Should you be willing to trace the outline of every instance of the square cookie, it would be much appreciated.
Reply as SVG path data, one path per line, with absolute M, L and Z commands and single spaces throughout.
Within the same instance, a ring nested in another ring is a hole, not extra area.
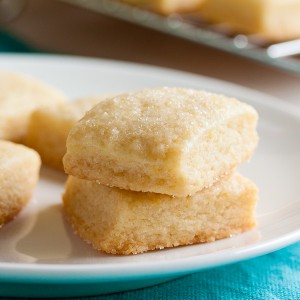
M 162 194 L 135 192 L 104 186 L 92 181 L 83 180 L 70 176 L 67 182 L 66 189 L 63 196 L 64 208 L 64 213 L 78 236 L 98 250 L 113 254 L 120 254 L 124 255 L 141 253 L 152 250 L 213 241 L 241 233 L 254 227 L 256 223 L 255 218 L 255 208 L 257 200 L 257 187 L 250 181 L 236 173 L 231 176 L 224 178 L 208 189 L 203 190 L 187 197 L 174 197 Z
M 137 191 L 160 193 L 183 197 L 194 193 L 213 184 L 222 177 L 232 172 L 239 164 L 250 158 L 257 144 L 258 139 L 256 127 L 258 117 L 256 111 L 250 106 L 235 99 L 202 91 L 182 88 L 165 88 L 145 89 L 130 93 L 119 95 L 102 101 L 87 113 L 71 130 L 67 140 L 67 152 L 64 158 L 64 165 L 66 173 L 82 179 L 93 180 L 102 184 Z
M 236 33 L 258 34 L 271 41 L 292 39 L 300 37 L 300 1 L 298 0 L 281 1 L 275 0 L 207 0 L 201 9 L 204 16 L 209 20 L 227 25 L 233 29 Z

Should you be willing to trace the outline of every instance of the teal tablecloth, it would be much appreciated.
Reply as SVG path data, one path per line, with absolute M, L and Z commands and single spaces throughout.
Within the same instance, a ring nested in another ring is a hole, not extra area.
M 29 46 L 24 42 L 23 42 L 16 38 L 4 32 L 1 32 L 0 30 L 0 51 L 3 52 L 35 52 L 35 49 Z
M 197 273 L 163 284 L 149 288 L 128 292 L 110 295 L 95 297 L 91 297 L 91 299 L 121 300 L 150 299 L 186 299 L 184 300 L 201 299 L 209 300 L 216 299 L 220 300 L 237 299 L 252 300 L 256 299 L 277 300 L 287 299 L 294 300 L 300 300 L 300 242 L 282 250 L 257 258 L 227 266 Z
M 184 299 L 188 300 L 197 299 L 216 299 L 220 300 L 235 299 L 241 299 L 250 300 L 254 299 L 279 300 L 285 299 L 290 300 L 300 300 L 300 242 L 286 248 L 261 257 L 242 262 L 197 273 L 163 284 L 148 288 L 122 293 L 78 299 L 115 299 L 119 300 L 152 299 Z M 31 52 L 35 50 L 4 32 L 0 33 L 0 51 L 5 52 Z

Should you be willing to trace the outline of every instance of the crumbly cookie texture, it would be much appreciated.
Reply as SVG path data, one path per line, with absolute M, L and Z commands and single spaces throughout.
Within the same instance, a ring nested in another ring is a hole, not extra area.
M 186 1 L 178 0 L 120 0 L 123 2 L 133 5 L 152 10 L 162 14 L 167 15 L 174 13 L 190 12 L 193 11 L 198 10 L 199 8 L 205 0 L 184 0 Z
M 10 140 L 16 142 L 23 142 L 24 139 L 27 133 L 28 123 L 32 112 L 38 108 L 46 106 L 49 107 L 65 101 L 65 97 L 60 91 L 37 80 L 24 75 L 4 72 L 0 72 L 0 139 Z
M 119 95 L 101 102 L 88 112 L 71 130 L 67 140 L 67 152 L 64 158 L 64 165 L 66 173 L 82 179 L 93 180 L 102 184 L 137 191 L 161 193 L 183 197 L 194 193 L 213 184 L 222 177 L 232 172 L 235 167 L 250 158 L 257 144 L 258 139 L 256 129 L 258 115 L 255 110 L 250 106 L 235 99 L 202 91 L 182 88 L 164 88 L 144 89 L 136 92 Z
M 300 0 L 287 0 L 289 1 L 274 0 L 206 0 L 201 9 L 204 16 L 209 20 L 226 24 L 238 33 L 259 34 L 272 41 L 292 39 L 300 37 Z
M 78 236 L 92 245 L 95 249 L 113 254 L 120 254 L 124 255 L 141 253 L 146 251 L 204 242 L 210 242 L 241 233 L 254 227 L 256 223 L 254 214 L 257 198 L 257 190 L 254 183 L 236 173 L 231 176 L 222 179 L 212 187 L 196 193 L 192 196 L 184 197 L 174 197 L 162 194 L 135 192 L 104 186 L 91 181 L 84 180 L 69 176 L 63 198 L 65 214 Z
M 106 96 L 104 95 L 82 98 L 73 101 L 69 101 L 57 106 L 37 109 L 31 116 L 28 128 L 28 133 L 25 140 L 26 145 L 34 149 L 39 153 L 44 164 L 61 171 L 64 171 L 62 159 L 66 151 L 66 141 L 70 130 L 80 118 L 82 118 L 86 112 L 99 102 L 104 100 Z
M 7 141 L 0 141 L 0 227 L 9 221 L 15 218 L 16 216 L 31 198 L 33 192 L 39 177 L 40 164 L 41 164 L 39 155 L 35 151 L 24 146 Z

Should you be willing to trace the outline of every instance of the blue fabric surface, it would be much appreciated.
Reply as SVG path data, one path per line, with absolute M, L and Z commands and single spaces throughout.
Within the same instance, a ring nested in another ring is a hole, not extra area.
M 300 243 L 297 243 L 284 249 L 250 260 L 197 273 L 174 280 L 167 283 L 148 288 L 122 293 L 78 299 L 116 299 L 123 300 L 128 299 L 132 300 L 137 299 L 219 299 L 243 299 L 247 300 L 258 299 L 281 300 L 283 299 L 300 300 Z M 34 49 L 4 32 L 0 32 L 0 51 L 5 52 L 34 52 Z
M 285 299 L 296 300 L 300 300 L 300 242 L 279 251 L 253 259 L 246 261 L 197 273 L 163 284 L 152 287 L 139 290 L 115 294 L 88 298 L 91 299 L 111 300 L 158 299 L 206 299 L 204 300 L 217 299 L 223 300 L 232 299 L 240 299 L 251 300 L 257 299 L 280 300 Z

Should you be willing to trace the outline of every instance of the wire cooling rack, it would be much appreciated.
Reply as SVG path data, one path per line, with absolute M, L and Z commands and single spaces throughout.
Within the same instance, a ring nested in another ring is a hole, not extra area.
M 107 15 L 137 24 L 188 40 L 234 54 L 258 61 L 262 63 L 288 71 L 300 74 L 300 39 L 271 44 L 258 35 L 233 34 L 224 24 L 210 25 L 204 22 L 199 13 L 164 16 L 139 8 L 130 6 L 119 2 L 115 0 L 62 0 L 65 2 L 95 11 Z

